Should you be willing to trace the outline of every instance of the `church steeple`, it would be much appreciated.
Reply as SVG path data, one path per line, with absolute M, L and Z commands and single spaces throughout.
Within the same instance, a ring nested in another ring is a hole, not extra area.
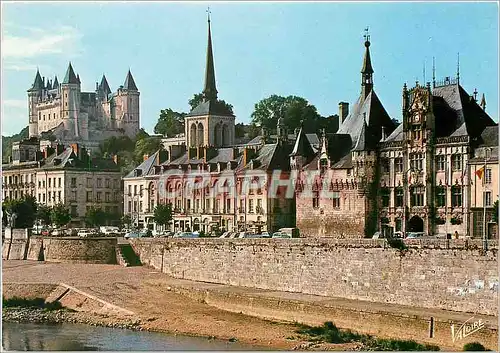
M 205 81 L 203 93 L 203 97 L 204 101 L 215 101 L 217 98 L 217 93 L 215 77 L 215 73 L 213 56 L 211 34 L 210 15 L 210 11 L 208 8 L 208 40 L 207 51 L 206 64 Z
M 480 106 L 485 112 L 486 108 L 486 102 L 484 93 L 483 92 L 482 97 L 480 102 Z
M 362 68 L 361 72 L 362 76 L 362 93 L 363 99 L 366 98 L 373 88 L 373 70 L 371 62 L 369 47 L 370 47 L 370 36 L 368 32 L 368 28 L 366 28 L 364 37 L 365 41 L 365 54 Z

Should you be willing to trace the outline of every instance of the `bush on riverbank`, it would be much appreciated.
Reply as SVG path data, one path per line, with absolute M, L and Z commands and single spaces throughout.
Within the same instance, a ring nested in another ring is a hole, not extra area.
M 463 346 L 463 351 L 487 351 L 487 350 L 481 343 L 477 342 L 469 342 Z
M 373 350 L 384 351 L 438 351 L 439 347 L 433 345 L 421 344 L 411 340 L 400 340 L 376 338 L 370 335 L 357 333 L 350 330 L 340 330 L 331 322 L 326 322 L 321 326 L 313 327 L 305 325 L 299 325 L 300 329 L 296 332 L 310 336 L 312 341 L 322 341 L 330 343 L 341 343 L 360 342 L 368 348 Z
M 41 298 L 25 299 L 27 298 L 14 297 L 6 299 L 4 296 L 2 299 L 3 307 L 23 307 L 38 308 L 48 310 L 58 310 L 63 308 L 62 304 L 58 301 L 50 302 L 45 302 L 45 299 Z

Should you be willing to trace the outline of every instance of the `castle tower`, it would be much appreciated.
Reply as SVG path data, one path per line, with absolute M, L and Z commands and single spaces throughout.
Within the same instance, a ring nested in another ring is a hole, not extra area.
M 37 71 L 34 82 L 32 86 L 28 91 L 29 117 L 29 137 L 33 137 L 38 136 L 38 119 L 39 119 L 37 110 L 36 105 L 41 98 L 43 87 L 43 82 L 38 69 Z
M 234 145 L 235 129 L 235 117 L 231 111 L 217 100 L 217 92 L 212 45 L 210 17 L 209 13 L 208 20 L 208 39 L 204 88 L 202 94 L 203 99 L 201 103 L 193 109 L 185 118 L 185 129 L 186 143 L 188 147 L 206 146 L 225 147 Z
M 61 84 L 61 120 L 63 121 L 65 130 L 69 136 L 79 137 L 80 136 L 78 120 L 78 115 L 80 111 L 80 93 L 81 89 L 79 80 L 76 76 L 70 61 L 64 79 Z
M 366 29 L 366 33 L 364 37 L 365 39 L 365 54 L 362 68 L 361 72 L 362 76 L 362 95 L 363 99 L 366 98 L 373 88 L 373 74 L 374 72 L 372 67 L 370 53 L 369 49 L 370 45 L 370 36 L 368 33 L 368 29 Z
M 117 127 L 122 129 L 128 137 L 133 137 L 138 133 L 140 126 L 140 113 L 139 98 L 140 94 L 130 71 L 129 69 L 124 84 L 118 90 L 115 99 L 115 118 L 117 122 Z M 105 77 L 103 77 L 106 85 Z

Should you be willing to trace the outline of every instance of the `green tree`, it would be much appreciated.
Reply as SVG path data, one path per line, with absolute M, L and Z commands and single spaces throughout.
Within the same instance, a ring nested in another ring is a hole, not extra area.
M 161 138 L 157 137 L 147 137 L 137 141 L 136 143 L 134 155 L 136 163 L 141 163 L 143 160 L 145 154 L 151 155 L 161 148 Z
M 141 128 L 137 134 L 136 135 L 136 142 L 143 139 L 150 137 L 150 135 L 143 129 L 145 128 Z
M 37 207 L 36 219 L 43 225 L 50 225 L 51 223 L 51 207 L 45 205 L 39 204 Z
M 4 213 L 5 220 L 7 223 L 7 213 L 11 214 L 15 213 L 16 217 L 14 221 L 14 228 L 31 228 L 36 220 L 37 206 L 36 199 L 33 197 L 28 195 L 20 199 L 9 200 L 4 202 L 2 206 Z
M 173 204 L 170 203 L 166 204 L 159 204 L 155 207 L 154 212 L 154 219 L 155 223 L 156 223 L 163 226 L 167 225 L 171 222 L 172 218 L 172 205 Z
M 51 220 L 53 224 L 57 227 L 61 227 L 66 225 L 70 222 L 72 218 L 69 210 L 64 204 L 60 203 L 52 207 L 51 214 Z
M 168 137 L 172 137 L 180 133 L 184 132 L 184 113 L 179 113 L 169 108 L 161 110 L 159 118 L 157 123 L 154 128 L 154 132 L 157 134 L 161 134 Z
M 252 123 L 257 126 L 266 128 L 271 131 L 275 131 L 279 117 L 284 118 L 284 124 L 291 134 L 295 128 L 300 127 L 302 121 L 307 132 L 315 132 L 324 123 L 323 118 L 319 115 L 315 106 L 310 104 L 307 100 L 301 97 L 293 96 L 284 97 L 276 95 L 272 95 L 262 100 L 255 104 L 254 112 L 252 114 Z
M 101 226 L 105 224 L 108 217 L 105 211 L 104 211 L 99 207 L 91 206 L 87 211 L 85 217 L 85 223 L 89 226 L 93 227 L 97 227 Z
M 28 138 L 29 133 L 29 129 L 27 125 L 17 134 L 10 136 L 2 136 L 2 162 L 7 164 L 12 153 L 12 146 L 13 142 L 21 141 L 22 140 Z
M 498 224 L 499 208 L 499 200 L 496 200 L 493 205 L 493 209 L 492 220 L 494 223 Z
M 199 94 L 194 94 L 192 99 L 189 100 L 189 104 L 192 110 L 198 106 L 202 101 L 203 99 L 203 94 L 201 93 L 197 93 Z M 228 103 L 223 100 L 217 99 L 217 103 L 222 105 L 232 114 L 234 114 L 232 105 Z
M 121 224 L 123 228 L 130 228 L 132 224 L 132 219 L 130 215 L 127 214 L 121 217 Z

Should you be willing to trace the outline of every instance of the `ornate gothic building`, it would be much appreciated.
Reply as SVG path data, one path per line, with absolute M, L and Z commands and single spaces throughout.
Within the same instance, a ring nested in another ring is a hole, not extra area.
M 487 218 L 491 220 L 492 198 L 498 198 L 498 187 L 490 184 L 498 177 L 487 167 L 485 171 L 490 176 L 480 179 L 475 173 L 482 160 L 480 156 L 488 151 L 489 155 L 485 163 L 490 165 L 491 161 L 498 161 L 498 125 L 486 114 L 484 97 L 479 105 L 475 95 L 469 95 L 460 84 L 459 78 L 429 83 L 423 86 L 417 82 L 411 90 L 404 85 L 402 95 L 403 122 L 397 126 L 384 109 L 373 88 L 373 70 L 369 51 L 370 41 L 368 35 L 365 42 L 365 55 L 362 68 L 361 94 L 350 113 L 346 103 L 340 103 L 341 124 L 337 133 L 322 132 L 319 149 L 315 150 L 301 130 L 291 157 L 291 164 L 299 173 L 296 196 L 297 226 L 305 236 L 359 237 L 372 235 L 379 230 L 389 232 L 424 232 L 428 234 L 447 234 L 457 232 L 462 236 L 482 236 L 482 203 L 488 207 Z

